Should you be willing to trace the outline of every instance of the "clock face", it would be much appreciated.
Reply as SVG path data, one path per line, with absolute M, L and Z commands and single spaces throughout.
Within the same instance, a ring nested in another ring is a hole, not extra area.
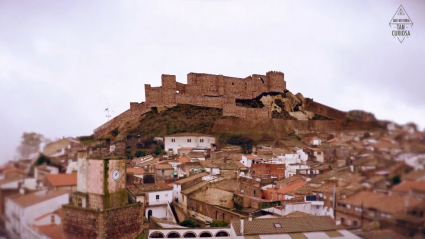
M 116 170 L 115 169 L 112 173 L 112 177 L 114 181 L 115 179 L 115 181 L 119 179 L 120 175 L 120 171 Z

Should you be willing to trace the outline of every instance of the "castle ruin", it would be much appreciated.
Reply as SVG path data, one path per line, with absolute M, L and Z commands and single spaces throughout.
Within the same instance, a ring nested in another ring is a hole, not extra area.
M 248 100 L 253 99 L 265 93 L 283 93 L 287 90 L 283 72 L 270 71 L 263 75 L 254 74 L 245 78 L 228 77 L 228 76 L 197 73 L 189 73 L 187 76 L 187 84 L 176 82 L 176 75 L 161 75 L 162 86 L 157 87 L 153 87 L 149 84 L 145 84 L 145 102 L 140 103 L 134 102 L 130 102 L 130 109 L 126 111 L 94 130 L 94 138 L 100 138 L 123 124 L 150 111 L 152 107 L 171 107 L 181 104 L 188 104 L 197 106 L 219 108 L 223 109 L 223 116 L 232 116 L 245 119 L 247 118 L 258 119 L 272 119 L 271 108 L 267 107 L 261 108 L 252 108 L 236 106 L 236 100 Z M 320 104 L 307 99 L 306 106 L 306 110 L 323 115 L 330 118 L 344 121 L 346 117 L 346 113 Z

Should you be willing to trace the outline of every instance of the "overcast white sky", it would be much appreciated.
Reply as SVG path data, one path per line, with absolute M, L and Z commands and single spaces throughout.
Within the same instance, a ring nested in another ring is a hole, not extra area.
M 96 1 L 18 1 L 0 0 L 0 163 L 12 159 L 23 132 L 38 132 L 50 138 L 87 135 L 107 120 L 103 111 L 109 104 L 114 116 L 129 108 L 129 101 L 144 102 L 144 83 L 159 87 L 161 74 L 175 74 L 179 82 L 187 83 L 186 74 L 190 72 L 217 74 L 239 77 L 245 77 L 255 73 L 264 74 L 269 70 L 284 71 L 288 89 L 294 93 L 298 92 L 319 102 L 341 110 L 360 109 L 374 113 L 379 119 L 393 120 L 398 123 L 416 122 L 422 130 L 425 125 L 425 1 L 205 1 L 116 1 L 112 2 Z M 392 37 L 389 22 L 401 3 L 414 23 L 411 29 L 411 37 L 402 43 Z

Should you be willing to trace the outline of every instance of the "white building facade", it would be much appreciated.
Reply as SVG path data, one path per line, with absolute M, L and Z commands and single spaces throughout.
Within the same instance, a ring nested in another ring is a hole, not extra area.
M 179 148 L 204 148 L 202 147 L 214 150 L 215 141 L 215 137 L 214 136 L 196 133 L 182 133 L 178 134 L 175 134 L 167 136 L 164 137 L 165 150 L 169 152 L 172 152 L 172 154 L 177 154 Z
M 5 204 L 5 225 L 9 238 L 31 238 L 31 235 L 25 235 L 27 231 L 26 228 L 34 223 L 34 219 L 42 215 L 56 210 L 61 208 L 63 204 L 69 204 L 69 194 L 64 191 L 58 191 L 50 192 L 46 190 L 37 191 L 37 192 L 24 195 L 15 195 L 6 199 Z

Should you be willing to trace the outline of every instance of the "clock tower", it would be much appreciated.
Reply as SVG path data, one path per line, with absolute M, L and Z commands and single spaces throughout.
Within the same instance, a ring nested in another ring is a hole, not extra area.
M 63 205 L 63 210 L 64 214 L 63 221 L 63 238 L 135 238 L 141 233 L 143 226 L 143 204 L 139 203 L 129 204 L 128 195 L 126 187 L 126 159 L 116 158 L 87 158 L 87 151 L 79 151 L 78 156 L 77 191 L 72 194 L 72 205 Z
M 78 166 L 83 170 L 78 170 L 77 181 L 77 192 L 74 196 L 73 200 L 74 204 L 80 205 L 83 207 L 102 210 L 126 205 L 128 202 L 128 197 L 126 189 L 126 159 L 120 159 L 107 158 L 101 159 L 88 159 L 84 157 L 78 157 Z

